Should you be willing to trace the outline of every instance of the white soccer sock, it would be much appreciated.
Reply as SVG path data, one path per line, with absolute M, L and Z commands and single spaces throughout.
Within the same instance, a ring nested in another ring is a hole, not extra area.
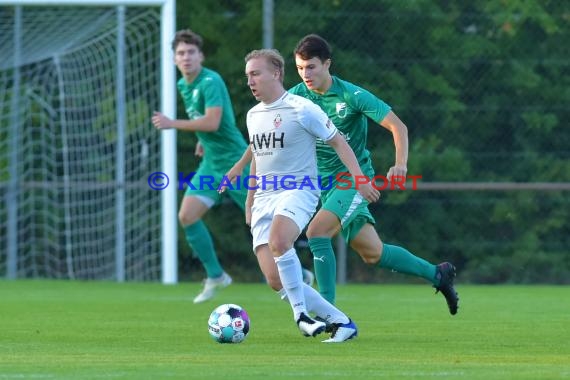
M 280 298 L 282 300 L 288 303 L 289 302 L 287 296 L 286 290 L 283 288 L 276 292 Z
M 294 248 L 293 247 L 281 256 L 274 258 L 277 266 L 282 285 L 286 292 L 291 306 L 292 307 L 295 321 L 297 321 L 301 313 L 309 314 L 307 312 L 304 293 L 302 277 L 302 269 L 301 264 Z
M 349 319 L 348 316 L 327 301 L 313 288 L 303 283 L 304 295 L 305 293 L 306 307 L 309 313 L 313 313 L 327 321 L 329 323 L 348 323 Z M 285 302 L 289 302 L 288 299 L 286 290 L 283 288 L 277 292 L 278 296 Z
M 307 309 L 325 320 L 329 323 L 348 323 L 349 319 L 347 315 L 323 298 L 320 293 L 313 288 L 303 283 Z

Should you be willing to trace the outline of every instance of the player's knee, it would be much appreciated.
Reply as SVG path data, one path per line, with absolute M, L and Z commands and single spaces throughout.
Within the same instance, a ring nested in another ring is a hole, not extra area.
M 179 221 L 182 226 L 186 226 L 194 224 L 196 221 L 197 223 L 197 219 L 190 214 L 181 210 L 178 215 L 178 217 Z
M 269 246 L 271 253 L 272 251 L 273 256 L 277 256 L 282 254 L 288 251 L 292 246 L 291 242 L 287 240 L 277 239 L 273 239 L 269 241 Z
M 333 231 L 327 230 L 329 229 L 324 228 L 318 223 L 314 224 L 309 224 L 306 233 L 307 238 L 312 239 L 310 238 L 325 237 L 332 237 L 333 235 Z
M 311 239 L 312 238 L 318 237 L 316 233 L 317 233 L 316 228 L 313 228 L 310 224 L 307 229 L 306 234 L 307 238 Z
M 365 264 L 370 265 L 374 265 L 378 263 L 380 259 L 380 253 L 379 251 L 360 250 L 358 253 Z
M 373 265 L 377 264 L 380 258 L 379 254 L 374 256 L 361 256 L 364 263 L 368 265 Z
M 184 226 L 190 224 L 186 221 L 188 221 L 188 217 L 187 216 L 184 212 L 180 211 L 178 214 L 178 219 L 180 224 Z

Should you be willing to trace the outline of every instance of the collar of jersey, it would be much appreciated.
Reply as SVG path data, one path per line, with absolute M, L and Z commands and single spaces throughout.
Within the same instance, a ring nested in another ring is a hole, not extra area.
M 184 85 L 185 86 L 189 88 L 191 88 L 195 86 L 198 83 L 202 76 L 204 76 L 207 70 L 203 65 L 199 73 L 194 79 L 192 82 L 193 83 L 187 83 L 185 79 L 186 78 L 181 78 Z

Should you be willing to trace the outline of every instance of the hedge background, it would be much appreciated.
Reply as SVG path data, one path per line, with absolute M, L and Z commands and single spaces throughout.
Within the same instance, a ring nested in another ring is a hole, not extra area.
M 381 202 L 371 206 L 383 241 L 399 244 L 431 262 L 451 260 L 458 266 L 460 281 L 478 283 L 570 283 L 569 227 L 570 213 L 568 190 L 521 190 L 525 183 L 560 183 L 567 185 L 570 181 L 570 116 L 569 33 L 570 7 L 567 2 L 511 0 L 471 1 L 301 0 L 275 1 L 273 9 L 274 45 L 286 57 L 286 88 L 300 82 L 294 66 L 292 51 L 297 41 L 307 33 L 319 33 L 333 45 L 332 73 L 370 90 L 389 104 L 409 128 L 410 149 L 408 173 L 422 175 L 423 183 L 524 183 L 508 190 L 432 190 L 383 192 Z M 245 135 L 245 113 L 255 102 L 246 85 L 243 58 L 250 50 L 263 47 L 263 1 L 211 0 L 204 2 L 178 0 L 177 5 L 178 29 L 189 27 L 204 36 L 206 59 L 204 65 L 219 71 L 227 82 L 239 124 Z M 213 233 L 221 261 L 237 280 L 249 281 L 261 280 L 251 249 L 248 231 L 236 206 L 215 208 L 205 219 Z M 369 145 L 377 172 L 383 175 L 394 162 L 392 135 L 372 124 L 369 130 Z M 410 281 L 410 278 L 366 267 L 355 254 L 348 254 L 348 280 L 352 282 Z M 193 259 L 180 230 L 180 279 L 202 279 L 203 272 L 198 262 Z M 188 172 L 198 164 L 193 155 L 195 139 L 190 133 L 179 133 L 179 171 Z M 301 248 L 303 262 L 311 268 L 310 251 Z M 185 117 L 179 104 L 180 117 Z

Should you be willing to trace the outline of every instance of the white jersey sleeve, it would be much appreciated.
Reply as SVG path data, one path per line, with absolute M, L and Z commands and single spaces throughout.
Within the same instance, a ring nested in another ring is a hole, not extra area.
M 337 129 L 333 123 L 322 109 L 314 103 L 310 102 L 305 105 L 306 111 L 299 114 L 301 124 L 308 130 L 308 132 L 326 142 L 333 138 L 337 134 Z

